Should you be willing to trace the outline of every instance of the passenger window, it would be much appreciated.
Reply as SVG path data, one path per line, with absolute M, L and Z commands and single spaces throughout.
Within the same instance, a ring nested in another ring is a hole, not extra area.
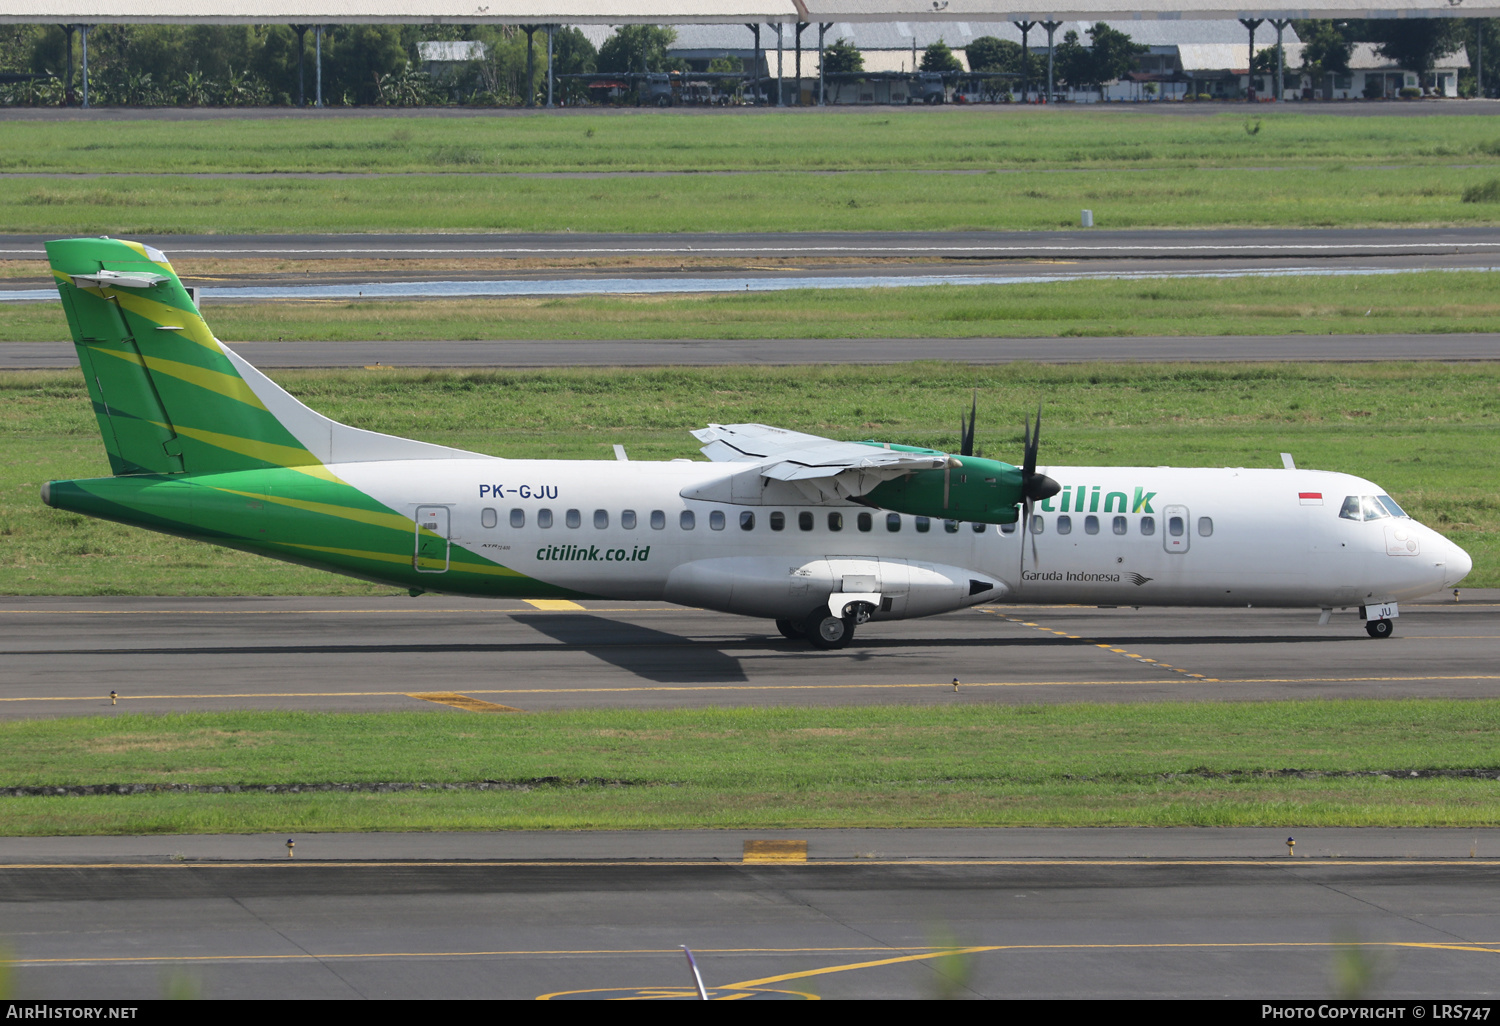
M 839 512 L 829 512 L 827 520 L 829 530 L 835 532 L 841 531 L 843 527 L 843 515 Z
M 917 516 L 914 518 L 915 528 L 918 533 L 928 533 L 930 529 L 930 518 L 923 516 Z
M 595 529 L 607 529 L 609 525 L 609 515 L 607 510 L 599 509 L 594 512 L 593 518 L 593 522 Z
M 956 534 L 959 530 L 959 522 L 955 520 L 945 519 L 943 522 L 945 532 L 951 534 Z
M 665 528 L 666 521 L 664 511 L 660 510 L 653 510 L 650 515 L 650 527 L 655 530 L 661 530 Z
M 680 528 L 683 530 L 693 530 L 695 527 L 695 512 L 689 509 L 681 511 L 679 519 Z
M 497 526 L 498 520 L 497 511 L 493 508 L 483 508 L 481 514 L 481 525 L 485 528 L 493 528 Z
M 798 514 L 798 526 L 801 531 L 811 531 L 814 526 L 814 517 L 812 513 L 808 511 L 803 511 Z
M 1126 516 L 1115 516 L 1112 521 L 1112 528 L 1115 535 L 1123 535 L 1127 534 L 1128 528 L 1128 522 Z
M 888 532 L 899 532 L 901 529 L 901 518 L 899 514 L 895 513 L 888 513 L 886 519 L 886 524 Z
M 1031 532 L 1035 535 L 1039 535 L 1044 533 L 1044 518 L 1038 514 L 1032 516 L 1031 525 Z
M 1007 535 L 1015 534 L 1020 523 L 1016 522 L 1007 524 L 1000 524 L 1000 532 Z M 976 524 L 976 527 L 981 526 Z
M 1198 524 L 1198 533 L 1200 537 L 1210 537 L 1213 533 L 1213 522 L 1211 518 L 1207 517 L 1200 517 Z
M 1058 535 L 1066 535 L 1071 533 L 1071 517 L 1067 515 L 1058 515 L 1056 525 Z
M 1140 531 L 1143 536 L 1153 536 L 1156 528 L 1154 517 L 1150 516 L 1142 516 L 1140 523 Z
M 770 514 L 769 521 L 769 525 L 772 531 L 782 531 L 785 526 L 785 514 L 780 511 L 775 511 Z
M 862 512 L 857 515 L 857 527 L 860 532 L 871 532 L 873 525 L 873 519 L 871 514 L 867 512 Z
M 540 508 L 537 513 L 537 525 L 539 528 L 550 529 L 553 525 L 553 514 L 550 508 Z
M 637 526 L 637 516 L 636 511 L 628 509 L 621 512 L 620 523 L 622 528 L 628 530 L 634 530 Z
M 725 527 L 726 521 L 725 514 L 720 510 L 712 510 L 709 516 L 709 525 L 711 530 L 722 531 Z
M 1168 518 L 1168 532 L 1171 537 L 1181 537 L 1185 532 L 1185 525 L 1182 517 L 1174 515 Z
M 1091 535 L 1098 535 L 1100 528 L 1099 518 L 1094 515 L 1087 515 L 1084 524 L 1085 533 Z
M 972 530 L 977 534 L 982 534 L 986 532 L 987 524 L 976 522 L 971 524 Z M 1015 528 L 1014 524 L 1009 525 L 1012 533 Z
M 581 515 L 579 509 L 568 509 L 565 514 L 565 523 L 568 528 L 575 529 L 581 527 Z
M 511 528 L 524 528 L 526 521 L 526 515 L 524 510 L 520 508 L 514 508 L 510 511 L 509 520 Z
M 739 523 L 742 530 L 747 531 L 753 530 L 755 526 L 755 514 L 751 511 L 741 511 L 739 519 Z

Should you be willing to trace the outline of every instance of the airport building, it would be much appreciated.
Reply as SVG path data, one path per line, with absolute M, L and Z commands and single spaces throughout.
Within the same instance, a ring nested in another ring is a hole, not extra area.
M 1149 49 L 1138 58 L 1136 70 L 1099 90 L 1058 85 L 1054 100 L 1074 103 L 1220 100 L 1273 99 L 1276 91 L 1275 75 L 1250 71 L 1250 35 L 1242 22 L 1227 20 L 1132 20 L 1110 24 Z M 841 42 L 860 51 L 863 75 L 832 77 L 824 82 L 824 101 L 833 104 L 901 104 L 933 100 L 933 89 L 914 77 L 927 46 L 941 42 L 949 47 L 966 72 L 969 66 L 965 49 L 976 39 L 990 37 L 1025 46 L 1042 59 L 1048 53 L 1048 37 L 1042 23 L 1032 23 L 1027 33 L 1012 21 L 834 22 L 821 33 L 823 43 Z M 676 41 L 667 54 L 702 73 L 715 61 L 734 60 L 749 76 L 768 84 L 760 91 L 741 92 L 739 99 L 775 103 L 773 82 L 782 82 L 784 103 L 817 103 L 820 47 L 819 25 L 763 24 L 759 25 L 675 25 Z M 1422 80 L 1379 56 L 1373 43 L 1354 44 L 1348 75 L 1328 75 L 1317 81 L 1300 74 L 1303 44 L 1289 24 L 1282 30 L 1284 99 L 1291 100 L 1339 100 L 1400 97 L 1404 88 L 1428 96 L 1457 97 L 1458 71 L 1470 65 L 1462 49 L 1446 57 Z M 1046 82 L 995 81 L 994 75 L 970 78 L 950 76 L 942 91 L 943 102 L 984 102 L 1007 97 L 1014 102 L 1038 102 L 1046 91 Z M 1092 21 L 1054 23 L 1053 43 L 1060 43 L 1071 30 L 1087 45 Z M 1256 55 L 1274 54 L 1277 35 L 1268 23 L 1258 29 L 1254 43 Z M 614 32 L 614 25 L 579 25 L 597 49 Z M 727 96 L 728 90 L 703 83 L 689 94 Z

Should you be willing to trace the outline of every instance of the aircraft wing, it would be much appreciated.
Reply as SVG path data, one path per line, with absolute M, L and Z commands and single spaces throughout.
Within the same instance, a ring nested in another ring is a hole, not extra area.
M 944 454 L 902 452 L 856 442 L 844 442 L 760 424 L 714 425 L 691 433 L 706 444 L 700 450 L 712 460 L 761 464 L 761 477 L 795 484 L 815 502 L 860 497 L 881 484 L 917 471 L 941 469 L 949 465 L 949 457 Z

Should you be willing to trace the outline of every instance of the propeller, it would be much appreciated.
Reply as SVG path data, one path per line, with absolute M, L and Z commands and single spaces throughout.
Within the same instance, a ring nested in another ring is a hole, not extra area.
M 1034 434 L 1029 416 L 1025 426 L 1022 474 L 1023 511 L 1020 523 L 1022 531 L 1031 536 L 1033 566 L 1038 562 L 1035 535 L 1031 530 L 1033 502 L 1044 500 L 1061 492 L 1061 485 L 1046 475 L 1037 473 L 1036 466 L 1040 440 L 1041 408 L 1039 403 Z M 1020 555 L 1021 569 L 1024 574 L 1025 544 L 1023 537 Z
M 966 423 L 961 412 L 961 441 L 960 456 L 974 456 L 975 426 L 977 414 L 977 388 L 971 400 L 971 410 Z

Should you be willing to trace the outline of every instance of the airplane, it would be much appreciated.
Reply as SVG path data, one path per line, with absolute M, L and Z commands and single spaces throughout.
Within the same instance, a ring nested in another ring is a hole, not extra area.
M 709 460 L 629 461 L 619 446 L 613 461 L 507 459 L 355 428 L 316 414 L 215 338 L 163 253 L 138 243 L 105 237 L 49 241 L 46 248 L 114 476 L 47 482 L 41 500 L 54 507 L 422 592 L 521 598 L 656 600 L 773 620 L 781 634 L 824 650 L 844 647 L 861 624 L 939 614 L 983 603 L 1317 607 L 1326 625 L 1333 609 L 1357 607 L 1371 638 L 1390 637 L 1401 602 L 1457 585 L 1473 567 L 1467 552 L 1409 516 L 1376 484 L 1347 474 L 1299 469 L 1285 455 L 1283 469 L 1039 466 L 1040 409 L 1034 434 L 1028 417 L 1020 467 L 974 455 L 974 405 L 964 423 L 960 453 L 874 441 L 839 441 L 764 425 L 710 425 L 694 433 Z

